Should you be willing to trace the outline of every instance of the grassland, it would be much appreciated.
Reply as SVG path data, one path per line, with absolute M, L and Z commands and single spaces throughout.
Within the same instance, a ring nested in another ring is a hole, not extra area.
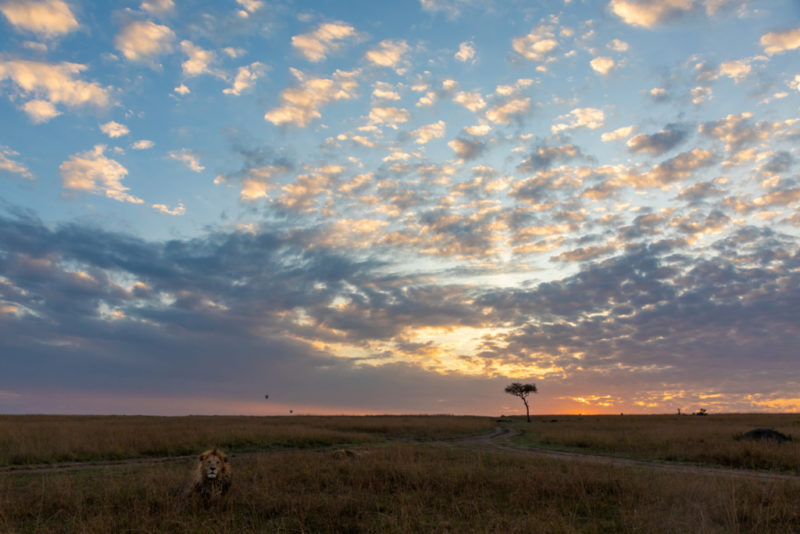
M 800 474 L 800 414 L 722 414 L 701 417 L 668 415 L 584 416 L 535 417 L 530 425 L 517 425 L 522 434 L 514 441 L 521 447 L 532 446 L 650 460 L 693 463 L 736 468 L 766 470 Z M 746 432 L 760 427 L 771 428 L 787 435 L 796 435 L 792 441 L 781 443 L 767 441 L 758 442 L 736 439 Z
M 405 416 L 322 417 L 310 416 L 284 417 L 247 417 L 209 416 L 173 417 L 114 416 L 20 416 L 0 415 L 0 466 L 46 463 L 190 455 L 215 445 L 229 452 L 236 452 L 287 448 L 298 449 L 314 447 L 373 443 L 388 439 L 431 440 L 487 432 L 495 425 L 491 419 L 483 417 Z
M 92 418 L 2 417 L 4 450 L 25 449 L 16 439 L 38 446 L 35 458 L 61 459 L 69 448 L 57 440 L 67 439 L 83 448 L 82 458 L 141 457 L 165 450 L 181 453 L 197 445 L 192 454 L 213 444 L 257 452 L 233 454 L 234 482 L 230 493 L 222 503 L 207 507 L 178 497 L 178 490 L 187 479 L 191 461 L 114 466 L 72 471 L 26 472 L 0 475 L 0 532 L 239 532 L 332 533 L 365 532 L 398 533 L 440 532 L 665 533 L 745 533 L 800 532 L 800 481 L 735 478 L 563 461 L 460 448 L 445 438 L 485 432 L 496 424 L 488 418 L 423 417 L 327 418 Z M 518 447 L 550 440 L 551 446 L 658 459 L 676 434 L 688 434 L 687 444 L 703 439 L 710 448 L 734 440 L 733 434 L 780 421 L 790 432 L 793 418 L 751 421 L 745 416 L 711 416 L 693 426 L 661 416 L 601 418 L 540 418 L 529 425 L 517 420 L 511 425 L 524 431 Z M 648 436 L 651 452 L 631 446 L 626 450 L 618 449 L 615 440 L 634 441 L 637 434 Z M 349 444 L 360 456 L 347 460 L 334 460 L 328 447 Z M 41 433 L 61 428 L 48 439 Z M 113 444 L 117 448 L 112 456 L 104 449 Z M 149 434 L 166 434 L 159 441 Z M 208 430 L 209 422 L 220 430 Z

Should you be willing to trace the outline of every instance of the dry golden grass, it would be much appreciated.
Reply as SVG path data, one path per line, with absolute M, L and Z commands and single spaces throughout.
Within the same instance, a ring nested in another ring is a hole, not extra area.
M 800 474 L 800 414 L 724 414 L 704 416 L 651 415 L 639 416 L 536 416 L 531 424 L 516 424 L 516 428 L 524 433 L 517 438 L 517 443 L 523 446 L 527 444 L 555 448 L 644 459 L 698 463 L 739 468 L 773 470 Z M 767 441 L 755 442 L 735 439 L 739 435 L 758 427 L 772 428 L 795 438 L 790 442 L 780 443 Z
M 111 460 L 142 457 L 188 455 L 216 446 L 231 452 L 280 448 L 300 448 L 374 442 L 388 438 L 436 439 L 489 431 L 495 425 L 490 419 L 481 417 L 413 416 L 320 417 L 314 416 L 280 417 L 230 417 L 226 416 L 156 417 L 130 416 L 9 416 L 0 416 L 0 466 L 90 460 Z
M 0 478 L 0 532 L 71 532 L 94 533 L 122 532 L 297 533 L 439 533 L 452 532 L 497 533 L 537 532 L 550 533 L 755 533 L 800 531 L 799 483 L 720 479 L 709 476 L 665 473 L 610 466 L 597 466 L 465 450 L 433 445 L 397 443 L 381 447 L 369 446 L 369 452 L 350 462 L 333 460 L 327 452 L 315 450 L 272 452 L 233 458 L 234 482 L 230 493 L 220 505 L 207 507 L 174 495 L 188 477 L 189 464 L 156 464 L 48 474 L 18 474 Z

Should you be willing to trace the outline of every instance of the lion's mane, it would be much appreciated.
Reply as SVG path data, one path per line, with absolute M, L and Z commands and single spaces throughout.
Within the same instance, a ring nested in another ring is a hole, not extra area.
M 199 457 L 196 465 L 192 474 L 192 478 L 184 493 L 188 495 L 196 495 L 207 501 L 217 500 L 226 494 L 231 484 L 231 468 L 227 457 L 220 449 L 215 448 L 204 452 Z

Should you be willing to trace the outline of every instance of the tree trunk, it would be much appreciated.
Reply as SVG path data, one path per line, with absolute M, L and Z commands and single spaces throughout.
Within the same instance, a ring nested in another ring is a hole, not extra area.
M 523 401 L 526 407 L 527 422 L 530 423 L 531 421 L 529 411 L 529 405 L 525 399 L 523 399 Z

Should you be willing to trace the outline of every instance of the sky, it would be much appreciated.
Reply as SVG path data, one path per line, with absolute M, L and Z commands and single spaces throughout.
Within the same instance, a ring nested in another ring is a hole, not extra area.
M 536 383 L 532 413 L 634 413 L 800 411 L 800 3 L 792 0 L 400 0 L 390 2 L 274 0 L 146 0 L 142 1 L 0 0 L 0 413 L 247 414 L 443 413 L 496 415 L 525 413 L 522 403 L 502 390 L 511 382 Z

